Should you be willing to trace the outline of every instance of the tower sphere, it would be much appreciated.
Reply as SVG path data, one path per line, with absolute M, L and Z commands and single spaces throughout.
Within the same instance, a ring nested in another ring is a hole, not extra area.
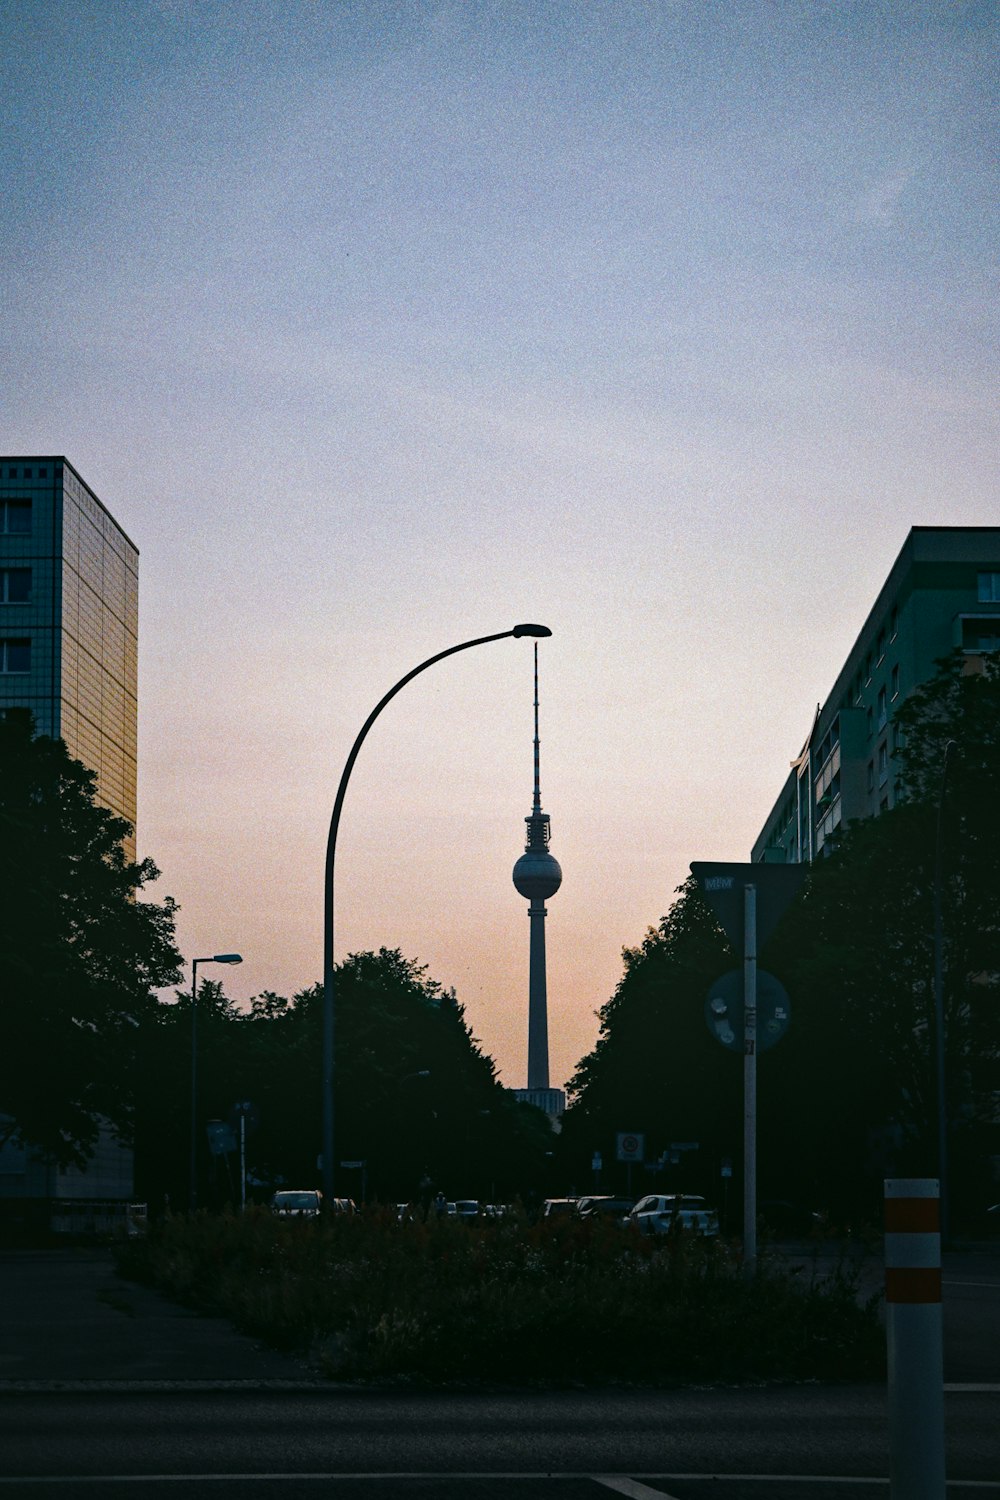
M 562 881 L 562 872 L 558 861 L 547 851 L 527 850 L 517 861 L 514 867 L 512 877 L 516 890 L 525 898 L 531 900 L 544 900 L 557 893 Z

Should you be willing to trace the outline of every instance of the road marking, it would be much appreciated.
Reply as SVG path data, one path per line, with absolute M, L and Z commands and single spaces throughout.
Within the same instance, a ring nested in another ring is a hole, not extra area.
M 1000 1393 L 1000 1383 L 995 1382 L 991 1383 L 981 1382 L 983 1383 L 957 1383 L 945 1384 L 943 1388 L 946 1393 L 988 1393 L 993 1394 Z
M 942 1286 L 961 1287 L 970 1287 L 996 1290 L 1000 1290 L 1000 1283 L 996 1282 L 986 1283 L 975 1281 L 947 1279 L 943 1279 Z
M 9 1485 L 94 1485 L 180 1483 L 210 1483 L 231 1484 L 309 1482 L 323 1483 L 371 1481 L 460 1483 L 492 1481 L 589 1480 L 634 1500 L 676 1500 L 661 1489 L 653 1489 L 630 1477 L 554 1471 L 531 1472 L 521 1471 L 453 1472 L 374 1472 L 204 1473 L 95 1475 L 0 1476 L 0 1490 Z M 869 1485 L 889 1486 L 889 1479 L 873 1476 L 717 1473 L 703 1472 L 699 1473 L 643 1474 L 643 1478 L 659 1483 L 678 1481 L 716 1484 L 730 1482 L 779 1484 Z M 948 1489 L 982 1490 L 1000 1496 L 1000 1481 L 959 1480 L 948 1478 Z
M 592 1476 L 594 1482 L 632 1500 L 676 1500 L 676 1498 L 659 1489 L 654 1490 L 648 1486 L 628 1477 L 602 1476 Z

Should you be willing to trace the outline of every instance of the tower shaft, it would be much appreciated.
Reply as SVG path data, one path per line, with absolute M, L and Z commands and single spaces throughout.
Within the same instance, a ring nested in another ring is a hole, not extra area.
M 549 1076 L 545 934 L 546 907 L 542 899 L 533 899 L 529 906 L 530 935 L 527 1088 L 532 1089 L 549 1089 Z

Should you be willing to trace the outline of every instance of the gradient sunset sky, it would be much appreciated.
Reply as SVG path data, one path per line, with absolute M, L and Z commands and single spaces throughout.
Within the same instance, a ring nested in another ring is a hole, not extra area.
M 7 0 L 1 11 L 0 175 L 3 189 L 2 449 L 67 455 L 140 548 L 140 849 L 163 868 L 158 892 L 177 896 L 185 957 L 241 949 L 242 969 L 213 971 L 240 1002 L 267 987 L 288 994 L 321 976 L 322 872 L 329 809 L 349 746 L 375 701 L 416 662 L 454 643 L 536 619 L 554 630 L 541 649 L 542 798 L 565 879 L 547 918 L 552 1083 L 569 1078 L 621 973 L 621 956 L 667 908 L 692 859 L 744 859 L 911 525 L 997 524 L 997 5 L 989 3 L 456 0 Z M 531 642 L 504 640 L 439 664 L 404 690 L 369 735 L 348 794 L 339 846 L 337 955 L 385 944 L 421 961 L 465 1003 L 470 1024 L 511 1087 L 525 1082 L 529 921 L 510 880 L 532 798 Z

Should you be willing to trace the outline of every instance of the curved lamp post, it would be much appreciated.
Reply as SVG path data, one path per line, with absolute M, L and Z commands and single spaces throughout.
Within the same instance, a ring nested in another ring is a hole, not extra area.
M 548 637 L 552 632 L 546 626 L 528 623 L 517 625 L 510 630 L 460 643 L 436 654 L 410 671 L 387 692 L 367 718 L 352 747 L 341 777 L 331 818 L 326 852 L 324 898 L 324 992 L 322 1060 L 322 1178 L 324 1195 L 332 1201 L 334 1177 L 334 1049 L 335 1015 L 334 924 L 334 873 L 337 834 L 346 788 L 361 746 L 377 717 L 396 694 L 417 675 L 444 658 L 479 645 L 502 639 L 527 636 Z
M 192 968 L 191 1041 L 190 1132 L 189 1191 L 189 1211 L 193 1214 L 197 1205 L 197 971 L 200 964 L 211 963 L 238 964 L 242 962 L 242 957 L 238 952 L 193 959 Z

